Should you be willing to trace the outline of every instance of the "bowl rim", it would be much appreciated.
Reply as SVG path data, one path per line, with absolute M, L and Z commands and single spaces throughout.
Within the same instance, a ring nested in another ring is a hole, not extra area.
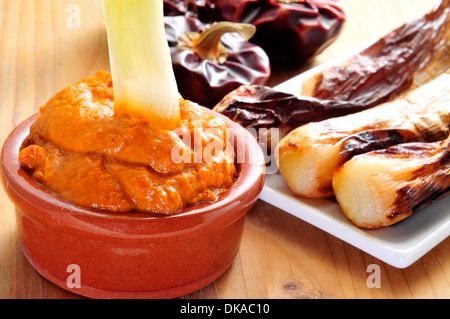
M 200 203 L 184 208 L 178 214 L 159 216 L 137 212 L 116 213 L 80 207 L 54 194 L 38 183 L 20 166 L 18 159 L 19 150 L 28 137 L 30 127 L 38 117 L 39 113 L 33 115 L 18 125 L 7 137 L 1 151 L 1 166 L 0 175 L 3 186 L 11 201 L 24 213 L 35 219 L 45 223 L 49 223 L 56 227 L 63 227 L 66 231 L 68 226 L 73 231 L 115 238 L 163 238 L 169 235 L 185 235 L 199 229 L 207 229 L 208 225 L 220 225 L 224 227 L 233 222 L 244 215 L 257 199 L 263 187 L 265 178 L 265 157 L 255 137 L 247 130 L 237 123 L 225 116 L 209 109 L 202 107 L 208 114 L 218 116 L 227 122 L 228 128 L 232 129 L 229 137 L 235 140 L 234 147 L 244 147 L 246 154 L 244 163 L 237 163 L 238 176 L 231 188 L 219 196 L 216 201 Z M 256 161 L 248 163 L 248 156 L 251 151 Z M 136 229 L 137 222 L 140 227 Z M 118 223 L 122 226 L 119 230 Z M 162 234 L 161 229 L 166 230 Z

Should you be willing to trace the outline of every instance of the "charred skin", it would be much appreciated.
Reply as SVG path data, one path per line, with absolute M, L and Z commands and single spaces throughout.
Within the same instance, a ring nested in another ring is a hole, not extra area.
M 394 146 L 384 150 L 376 151 L 354 157 L 334 172 L 333 181 L 333 187 L 336 198 L 344 213 L 356 226 L 366 229 L 375 229 L 392 225 L 408 217 L 449 194 L 450 190 L 450 138 L 444 141 L 432 143 L 413 143 Z
M 433 142 L 445 139 L 448 135 L 450 130 L 450 89 L 448 85 L 450 78 L 450 74 L 444 74 L 436 79 L 413 91 L 404 98 L 389 102 L 362 112 L 318 122 L 310 123 L 297 128 L 287 135 L 278 145 L 275 153 L 280 172 L 295 195 L 310 198 L 324 198 L 333 196 L 332 177 L 334 170 L 356 155 L 402 143 L 411 142 Z
M 443 0 L 441 6 L 434 11 L 393 31 L 364 51 L 356 55 L 340 67 L 331 68 L 307 81 L 302 94 L 288 94 L 263 86 L 243 86 L 231 92 L 213 109 L 225 115 L 247 128 L 279 128 L 281 138 L 294 129 L 304 124 L 328 119 L 365 110 L 391 100 L 426 83 L 444 73 L 450 65 L 450 0 Z
M 344 139 L 340 142 L 340 151 L 339 155 L 344 162 L 350 160 L 353 156 L 366 153 L 372 151 L 387 148 L 394 145 L 416 141 L 422 139 L 415 132 L 403 129 L 391 129 L 381 129 L 369 130 L 354 134 Z
M 407 89 L 417 87 L 427 82 L 434 77 L 446 71 L 450 64 L 450 0 L 443 0 L 440 6 L 435 10 L 424 16 L 410 22 L 393 31 L 362 52 L 347 61 L 344 65 L 331 68 L 306 81 L 304 85 L 302 94 L 322 99 L 334 99 L 359 102 L 369 105 L 379 104 L 391 99 Z

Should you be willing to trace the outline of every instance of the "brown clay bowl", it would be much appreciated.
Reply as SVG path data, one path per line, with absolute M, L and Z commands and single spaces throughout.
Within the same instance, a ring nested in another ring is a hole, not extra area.
M 78 207 L 59 198 L 35 182 L 19 164 L 18 154 L 26 140 L 31 125 L 38 116 L 34 115 L 16 128 L 5 141 L 1 156 L 1 179 L 5 190 L 14 204 L 19 241 L 23 252 L 28 261 L 41 275 L 57 285 L 74 293 L 92 298 L 175 298 L 197 290 L 212 282 L 225 272 L 233 261 L 239 249 L 246 212 L 253 206 L 264 184 L 264 156 L 255 138 L 246 130 L 237 124 L 223 117 L 228 123 L 236 151 L 245 150 L 245 161 L 237 162 L 238 178 L 234 185 L 215 202 L 198 204 L 184 209 L 180 214 L 164 217 L 157 217 L 142 213 L 131 213 L 113 214 Z

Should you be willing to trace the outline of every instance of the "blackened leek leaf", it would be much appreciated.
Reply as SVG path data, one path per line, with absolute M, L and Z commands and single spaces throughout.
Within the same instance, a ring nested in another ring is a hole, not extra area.
M 438 76 L 447 70 L 450 65 L 450 0 L 443 0 L 437 9 L 394 30 L 363 51 L 353 57 L 341 66 L 333 67 L 317 75 L 304 83 L 302 94 L 322 99 L 333 99 L 351 101 L 368 105 L 376 105 L 394 98 L 408 89 L 417 87 Z

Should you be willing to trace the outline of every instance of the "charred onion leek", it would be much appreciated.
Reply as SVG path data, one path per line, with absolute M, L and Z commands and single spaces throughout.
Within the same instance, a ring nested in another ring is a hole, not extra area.
M 178 90 L 172 66 L 170 54 L 165 32 L 162 0 L 102 0 L 103 10 L 107 28 L 112 78 L 113 78 L 115 105 L 115 113 L 132 113 L 140 115 L 149 122 L 152 127 L 171 130 L 179 127 L 180 121 L 179 98 Z
M 333 187 L 337 199 L 345 215 L 358 227 L 369 229 L 374 229 L 394 224 L 408 217 L 419 210 L 447 195 L 450 191 L 450 138 L 444 141 L 432 143 L 413 143 L 394 146 L 387 149 L 356 156 L 334 172 Z
M 334 171 L 353 156 L 374 150 L 383 149 L 397 144 L 409 142 L 432 142 L 445 139 L 449 133 L 450 127 L 450 86 L 450 75 L 445 73 L 439 77 L 425 85 L 413 91 L 402 99 L 395 100 L 365 111 L 324 121 L 306 124 L 293 131 L 278 144 L 277 160 L 280 171 L 289 186 L 296 195 L 313 198 L 321 198 L 333 196 L 332 183 L 332 175 Z
M 420 86 L 446 71 L 450 64 L 450 0 L 442 0 L 438 7 L 427 14 L 407 23 L 391 32 L 363 51 L 353 57 L 342 65 L 330 68 L 308 80 L 303 85 L 303 94 L 321 99 L 335 99 L 363 103 L 367 105 L 377 105 L 393 98 L 406 90 Z

